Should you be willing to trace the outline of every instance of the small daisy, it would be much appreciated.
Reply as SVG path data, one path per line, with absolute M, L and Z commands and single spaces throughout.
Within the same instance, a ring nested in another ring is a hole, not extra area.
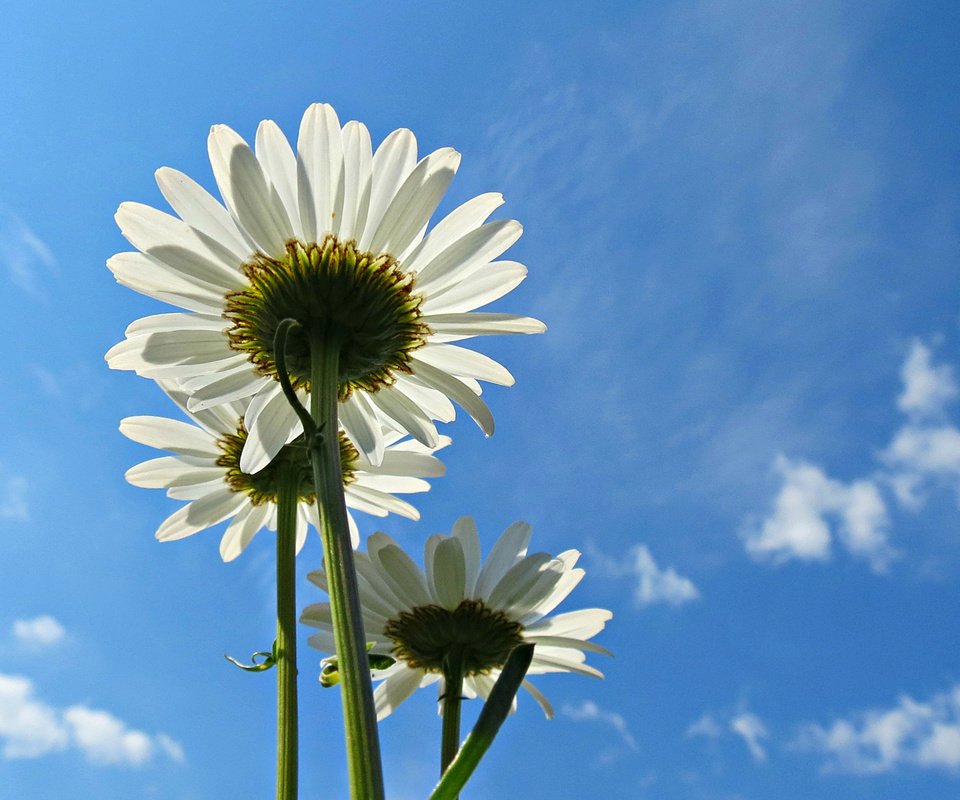
M 277 529 L 277 477 L 281 465 L 295 459 L 301 474 L 297 522 L 296 549 L 298 553 L 305 542 L 308 524 L 319 527 L 312 471 L 305 449 L 297 441 L 285 446 L 266 467 L 252 475 L 241 470 L 239 462 L 246 435 L 243 403 L 231 402 L 209 409 L 192 412 L 186 409 L 187 397 L 167 384 L 160 385 L 196 424 L 161 417 L 145 416 L 129 417 L 121 421 L 120 431 L 135 442 L 170 451 L 175 455 L 153 459 L 134 466 L 125 473 L 130 484 L 146 488 L 165 488 L 169 497 L 190 502 L 172 514 L 159 526 L 155 537 L 162 542 L 181 539 L 232 518 L 222 538 L 219 550 L 224 561 L 235 560 L 262 528 Z M 392 512 L 415 520 L 420 518 L 416 508 L 392 494 L 428 491 L 431 485 L 421 478 L 443 476 L 445 465 L 418 441 L 401 440 L 405 434 L 392 430 L 384 430 L 385 451 L 381 465 L 373 466 L 356 450 L 342 431 L 339 435 L 345 499 L 354 547 L 359 543 L 359 533 L 349 508 L 383 518 Z M 440 436 L 439 448 L 449 444 L 449 438 Z
M 365 636 L 372 645 L 370 653 L 397 659 L 389 668 L 373 671 L 374 680 L 382 681 L 373 693 L 379 720 L 385 718 L 419 687 L 441 682 L 444 660 L 455 646 L 463 657 L 464 696 L 487 698 L 512 648 L 528 641 L 536 645 L 528 675 L 552 672 L 572 672 L 603 678 L 602 673 L 585 663 L 585 650 L 609 655 L 609 651 L 587 640 L 602 630 L 613 613 L 602 609 L 584 609 L 546 617 L 580 582 L 585 570 L 575 567 L 580 552 L 571 549 L 555 557 L 545 553 L 527 554 L 531 528 L 521 521 L 505 530 L 482 566 L 477 529 L 471 517 L 463 517 L 455 524 L 451 536 L 436 534 L 425 543 L 425 575 L 389 536 L 378 532 L 367 539 L 367 552 L 356 552 Z M 300 621 L 321 630 L 309 638 L 309 644 L 322 651 L 335 652 L 329 602 L 307 606 Z M 523 684 L 550 718 L 554 714 L 548 700 L 526 679 Z M 326 592 L 326 574 L 321 570 L 309 574 L 310 580 Z
M 295 153 L 274 121 L 259 124 L 254 150 L 228 126 L 214 125 L 208 140 L 209 155 L 223 205 L 186 175 L 166 167 L 157 171 L 157 183 L 177 217 L 138 203 L 122 203 L 116 217 L 122 232 L 138 251 L 114 255 L 107 264 L 120 284 L 188 311 L 142 318 L 128 328 L 125 339 L 106 354 L 110 366 L 154 378 L 174 378 L 190 396 L 190 408 L 196 411 L 241 398 L 251 398 L 244 419 L 249 435 L 240 461 L 244 471 L 257 472 L 298 435 L 298 420 L 279 388 L 273 351 L 274 331 L 284 317 L 299 320 L 301 331 L 291 335 L 287 363 L 295 387 L 310 391 L 310 341 L 330 333 L 340 343 L 338 384 L 340 422 L 369 462 L 379 464 L 386 446 L 379 417 L 387 417 L 430 449 L 440 442 L 433 420 L 452 421 L 455 401 L 471 415 L 487 435 L 493 433 L 493 416 L 480 398 L 480 380 L 511 386 L 514 377 L 497 361 L 452 343 L 478 335 L 543 332 L 546 327 L 534 318 L 475 311 L 513 290 L 526 276 L 526 267 L 513 261 L 494 261 L 522 235 L 516 220 L 486 221 L 503 200 L 496 192 L 475 197 L 450 213 L 425 235 L 428 223 L 458 169 L 460 154 L 444 147 L 418 160 L 415 136 L 407 129 L 396 130 L 373 152 L 368 128 L 353 120 L 342 127 L 332 107 L 315 103 L 304 114 Z

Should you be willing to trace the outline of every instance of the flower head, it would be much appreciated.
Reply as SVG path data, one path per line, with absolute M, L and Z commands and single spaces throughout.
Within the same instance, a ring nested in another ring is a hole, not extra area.
M 380 682 L 374 693 L 378 718 L 385 718 L 417 688 L 442 681 L 443 662 L 454 650 L 463 663 L 465 695 L 487 697 L 510 651 L 523 641 L 536 644 L 528 674 L 570 672 L 602 677 L 599 671 L 585 663 L 585 650 L 607 654 L 606 650 L 588 640 L 602 630 L 613 614 L 604 609 L 586 609 L 548 616 L 581 580 L 585 572 L 575 566 L 580 554 L 572 549 L 554 557 L 544 553 L 527 554 L 531 526 L 518 521 L 503 533 L 482 565 L 476 524 L 466 516 L 457 521 L 450 536 L 435 534 L 425 543 L 425 574 L 387 534 L 377 533 L 367 539 L 367 551 L 356 553 L 365 636 L 372 643 L 371 654 L 396 658 L 395 664 L 372 674 Z M 307 606 L 300 620 L 320 630 L 309 639 L 311 645 L 323 651 L 334 652 L 333 626 L 328 602 Z M 526 679 L 523 684 L 550 717 L 553 713 L 547 699 Z M 326 574 L 321 570 L 309 574 L 310 580 L 326 591 Z
M 342 126 L 331 106 L 315 104 L 304 113 L 295 153 L 275 123 L 265 120 L 258 128 L 254 151 L 230 127 L 214 125 L 209 138 L 209 155 L 223 205 L 187 176 L 166 167 L 156 172 L 159 188 L 179 218 L 137 203 L 123 203 L 116 216 L 122 232 L 139 251 L 115 255 L 107 264 L 121 284 L 188 311 L 143 318 L 127 328 L 127 338 L 107 353 L 109 365 L 153 378 L 174 378 L 189 395 L 194 412 L 239 398 L 251 398 L 244 416 L 248 436 L 241 460 L 242 469 L 256 473 L 299 434 L 298 421 L 277 384 L 273 336 L 279 321 L 291 317 L 301 324 L 289 342 L 288 363 L 294 386 L 310 391 L 309 348 L 319 340 L 337 342 L 340 420 L 350 438 L 371 463 L 379 464 L 385 448 L 383 416 L 431 449 L 440 443 L 434 421 L 451 421 L 455 413 L 451 399 L 463 407 L 488 435 L 493 432 L 493 418 L 480 396 L 480 379 L 509 386 L 514 379 L 500 363 L 452 343 L 476 335 L 543 332 L 543 324 L 528 317 L 474 311 L 506 294 L 524 279 L 527 268 L 513 261 L 495 261 L 522 233 L 515 220 L 486 221 L 503 200 L 495 192 L 475 197 L 453 211 L 426 233 L 428 223 L 457 170 L 461 155 L 445 147 L 417 160 L 416 140 L 410 130 L 396 130 L 373 152 L 367 127 L 355 121 Z
M 298 553 L 305 542 L 308 524 L 319 527 L 313 477 L 306 449 L 297 440 L 285 446 L 268 465 L 255 473 L 246 473 L 240 466 L 241 453 L 248 435 L 244 426 L 244 403 L 235 401 L 201 411 L 188 411 L 186 395 L 163 381 L 161 385 L 194 423 L 147 415 L 122 419 L 119 430 L 134 441 L 169 451 L 174 455 L 149 460 L 127 470 L 126 479 L 138 487 L 167 489 L 168 497 L 190 501 L 161 523 L 155 536 L 163 542 L 183 538 L 232 518 L 221 540 L 220 553 L 225 561 L 235 560 L 262 528 L 276 529 L 278 483 L 281 473 L 291 469 L 299 484 L 296 547 Z M 386 447 L 381 465 L 371 465 L 340 430 L 339 435 L 345 499 L 354 547 L 359 543 L 358 529 L 349 508 L 382 517 L 392 512 L 413 519 L 420 518 L 416 508 L 392 494 L 428 491 L 430 485 L 421 478 L 443 476 L 445 466 L 424 446 L 392 429 L 384 432 Z M 446 437 L 441 437 L 440 447 L 450 443 Z

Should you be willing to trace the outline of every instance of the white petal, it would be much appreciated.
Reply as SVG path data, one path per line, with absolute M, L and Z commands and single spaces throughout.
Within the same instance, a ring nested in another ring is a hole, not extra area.
M 306 241 L 320 242 L 326 233 L 338 231 L 340 221 L 338 215 L 342 209 L 344 188 L 342 140 L 340 126 L 334 109 L 326 104 L 313 104 L 306 111 L 301 122 L 298 141 L 298 156 L 299 206 Z
M 535 553 L 524 558 L 513 565 L 487 594 L 489 604 L 494 607 L 505 611 L 509 609 L 536 584 L 542 572 L 553 560 L 548 553 Z
M 412 381 L 403 375 L 398 375 L 396 383 L 392 388 L 393 391 L 400 391 L 419 407 L 432 419 L 444 422 L 452 422 L 456 417 L 456 412 L 452 403 L 443 393 Z
M 492 590 L 511 567 L 518 561 L 525 556 L 532 531 L 530 525 L 524 522 L 516 522 L 509 526 L 499 538 L 495 544 L 484 565 L 478 578 L 476 587 L 474 591 L 474 597 L 481 599 L 487 598 Z
M 422 361 L 416 361 L 416 367 L 415 378 L 428 386 L 442 392 L 458 403 L 477 423 L 488 437 L 494 433 L 494 422 L 492 414 L 486 405 L 469 386 L 459 379 Z
M 253 241 L 261 252 L 269 256 L 283 255 L 286 241 L 293 237 L 293 228 L 275 188 L 268 184 L 258 161 L 244 140 L 226 125 L 213 125 L 208 138 L 208 152 L 216 181 L 226 204 L 240 227 Z
M 374 692 L 374 702 L 378 721 L 384 719 L 391 713 L 417 689 L 424 674 L 421 670 L 410 668 L 404 665 L 377 686 Z
M 389 386 L 369 395 L 366 398 L 385 416 L 397 423 L 405 431 L 409 433 L 429 448 L 435 448 L 439 441 L 439 435 L 435 426 L 422 409 L 395 386 Z
M 384 450 L 384 442 L 376 412 L 368 399 L 360 392 L 353 392 L 347 400 L 338 405 L 338 411 L 340 422 L 350 439 L 367 460 L 374 464 L 378 464 L 382 461 Z
M 460 154 L 451 148 L 443 148 L 432 153 L 420 161 L 397 191 L 372 238 L 370 248 L 374 252 L 398 255 L 404 252 L 429 220 L 453 179 L 460 162 Z
M 497 220 L 486 224 L 466 234 L 437 255 L 418 272 L 415 285 L 417 290 L 429 296 L 432 292 L 437 292 L 453 284 L 465 275 L 498 257 L 521 237 L 522 227 L 516 220 Z
M 504 203 L 501 193 L 488 193 L 473 198 L 460 206 L 445 217 L 433 228 L 416 249 L 404 261 L 404 269 L 416 274 L 437 255 L 469 232 L 481 226 L 495 209 Z
M 516 382 L 508 370 L 496 361 L 480 353 L 453 345 L 428 345 L 417 350 L 413 357 L 415 361 L 424 362 L 457 377 L 478 379 L 505 386 L 511 386 Z
M 477 598 L 475 591 L 476 584 L 481 568 L 481 560 L 479 539 L 476 525 L 474 519 L 469 516 L 463 516 L 456 521 L 452 530 L 452 535 L 460 541 L 464 557 L 465 570 L 464 593 L 465 598 Z
M 355 476 L 354 485 L 363 486 L 380 492 L 405 494 L 422 493 L 430 490 L 430 484 L 426 481 L 410 476 L 366 473 L 365 471 L 358 471 Z
M 451 341 L 455 338 L 469 337 L 481 335 L 495 335 L 516 333 L 525 334 L 534 334 L 546 332 L 546 326 L 538 320 L 517 315 L 485 312 L 426 315 L 420 319 L 429 326 L 439 340 Z
M 176 331 L 189 329 L 196 330 L 223 331 L 230 324 L 218 316 L 196 314 L 168 313 L 140 318 L 129 325 L 124 333 L 128 336 L 140 335 L 162 331 Z
M 416 164 L 416 140 L 412 132 L 406 129 L 398 129 L 387 136 L 373 156 L 369 207 L 363 230 L 359 238 L 359 246 L 361 250 L 369 250 L 372 239 L 380 224 L 385 212 L 402 184 Z
M 213 437 L 197 427 L 181 421 L 152 416 L 136 416 L 123 419 L 120 424 L 120 432 L 128 438 L 141 444 L 178 453 L 182 455 L 212 458 L 219 458 L 220 452 Z
M 283 446 L 301 434 L 303 430 L 301 422 L 285 397 L 278 383 L 274 383 L 259 392 L 250 403 L 244 421 L 249 434 L 241 455 L 240 469 L 248 474 L 254 474 L 264 468 L 279 452 Z
M 348 487 L 353 501 L 359 501 L 380 508 L 383 512 L 393 513 L 414 520 L 418 520 L 420 516 L 419 512 L 414 506 L 391 495 L 374 489 L 353 483 Z
M 586 641 L 576 638 L 553 636 L 534 636 L 524 635 L 525 640 L 533 643 L 539 646 L 548 646 L 592 652 L 612 657 L 613 654 L 607 649 L 590 641 Z
M 304 237 L 300 221 L 297 176 L 297 159 L 286 138 L 273 120 L 263 120 L 258 127 L 255 140 L 256 156 L 261 165 L 265 175 L 276 191 L 283 205 L 292 227 L 292 233 L 299 238 Z
M 524 625 L 534 622 L 549 613 L 566 598 L 582 579 L 585 573 L 583 569 L 572 569 L 564 574 L 547 597 L 542 601 L 534 606 L 517 621 Z
M 552 706 L 547 699 L 535 686 L 524 678 L 521 685 L 531 694 L 542 709 L 547 719 L 553 719 L 554 715 L 554 711 Z
M 238 260 L 238 264 L 247 260 L 252 254 L 249 243 L 243 237 L 229 213 L 222 205 L 195 181 L 183 173 L 171 168 L 163 167 L 156 171 L 155 177 L 161 192 L 171 207 L 183 220 L 198 232 L 217 242 L 232 253 Z
M 552 655 L 544 655 L 538 646 L 535 651 L 528 674 L 541 674 L 553 672 L 568 672 L 600 678 L 604 677 L 603 673 L 593 667 L 579 662 L 570 658 Z M 562 651 L 571 654 L 578 651 Z
M 505 261 L 491 263 L 472 273 L 453 285 L 444 290 L 431 294 L 425 301 L 421 309 L 425 315 L 467 312 L 485 306 L 510 292 L 524 280 L 527 274 L 527 267 L 516 262 Z
M 449 537 L 440 542 L 437 546 L 434 555 L 435 562 L 434 571 L 434 585 L 435 593 L 441 604 L 446 608 L 452 610 L 465 598 L 465 559 L 460 539 Z
M 342 128 L 342 135 L 344 159 L 344 195 L 342 219 L 339 231 L 340 238 L 345 241 L 355 239 L 362 230 L 366 218 L 372 165 L 372 151 L 370 133 L 363 124 L 355 121 L 350 121 Z
M 238 557 L 249 544 L 257 533 L 262 529 L 270 513 L 270 507 L 266 504 L 255 506 L 249 505 L 239 513 L 228 528 L 221 540 L 220 547 L 220 554 L 224 562 L 229 562 Z
M 223 293 L 213 286 L 181 276 L 159 260 L 140 253 L 127 252 L 114 255 L 107 262 L 107 266 L 114 275 L 118 283 L 142 294 L 192 311 L 219 314 L 223 308 Z
M 612 618 L 613 613 L 605 609 L 592 608 L 568 612 L 552 616 L 541 620 L 526 627 L 526 634 L 530 637 L 542 635 L 572 637 L 580 639 L 587 639 L 595 635 L 604 629 L 606 621 Z
M 446 469 L 442 461 L 434 456 L 424 453 L 409 452 L 392 449 L 385 450 L 383 462 L 379 466 L 369 465 L 363 465 L 364 471 L 371 474 L 381 474 L 404 475 L 418 477 L 441 477 L 445 475 Z
M 189 407 L 192 412 L 197 412 L 254 395 L 263 387 L 263 378 L 256 373 L 245 359 L 245 361 L 230 369 L 218 372 L 215 380 L 211 380 L 209 375 L 192 378 L 183 382 L 183 388 L 191 394 Z M 236 419 L 238 422 L 242 415 L 238 415 Z
M 245 495 L 237 493 L 226 487 L 221 490 L 210 494 L 183 507 L 165 520 L 156 532 L 156 538 L 161 541 L 180 539 L 217 524 L 238 511 L 247 500 Z
M 218 478 L 223 479 L 224 470 L 214 464 L 212 458 L 180 457 L 173 456 L 148 460 L 128 469 L 125 474 L 126 480 L 133 485 L 144 488 L 166 488 L 204 483 Z

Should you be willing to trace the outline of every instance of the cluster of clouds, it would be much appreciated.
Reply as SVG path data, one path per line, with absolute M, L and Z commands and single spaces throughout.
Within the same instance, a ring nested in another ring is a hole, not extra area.
M 767 753 L 763 741 L 769 737 L 769 733 L 765 725 L 757 715 L 749 711 L 742 710 L 720 721 L 712 713 L 705 713 L 688 727 L 686 734 L 688 738 L 701 737 L 715 740 L 732 733 L 742 739 L 754 761 L 761 764 L 767 760 Z
M 947 487 L 960 494 L 960 430 L 948 419 L 947 409 L 960 393 L 952 367 L 934 364 L 930 347 L 915 339 L 900 372 L 904 387 L 896 403 L 907 418 L 878 456 L 878 468 L 872 475 L 846 483 L 831 477 L 820 466 L 779 456 L 773 464 L 782 481 L 770 514 L 761 520 L 749 520 L 742 531 L 747 552 L 757 560 L 780 565 L 788 560 L 823 561 L 830 559 L 835 541 L 855 557 L 865 560 L 874 572 L 884 573 L 900 553 L 890 544 L 891 520 L 887 495 L 905 510 L 916 512 L 924 506 L 931 489 Z
M 672 567 L 663 568 L 658 565 L 648 547 L 642 543 L 632 546 L 625 559 L 612 559 L 595 548 L 591 548 L 590 554 L 602 574 L 611 577 L 630 578 L 634 580 L 633 597 L 637 606 L 644 607 L 656 604 L 664 604 L 679 606 L 699 598 L 701 593 L 690 579 L 681 575 Z
M 935 695 L 924 703 L 903 695 L 892 708 L 867 710 L 847 718 L 837 719 L 827 726 L 810 724 L 803 727 L 796 743 L 797 747 L 823 753 L 827 758 L 825 770 L 865 774 L 888 773 L 903 765 L 960 772 L 960 682 L 947 691 Z
M 109 712 L 78 705 L 58 709 L 37 698 L 33 682 L 27 677 L 0 673 L 0 755 L 6 759 L 25 759 L 38 757 L 72 748 L 81 752 L 90 764 L 140 766 L 162 754 L 174 762 L 181 762 L 185 759 L 182 745 L 163 733 L 153 736 L 132 728 Z
M 66 630 L 60 622 L 50 615 L 42 615 L 32 619 L 17 620 L 13 623 L 12 632 L 14 639 L 25 646 L 33 648 L 49 647 L 58 643 L 63 640 L 66 634 Z
M 893 772 L 902 767 L 942 770 L 960 774 L 960 682 L 923 702 L 904 695 L 892 707 L 872 709 L 837 718 L 825 725 L 812 722 L 801 723 L 785 748 L 795 752 L 812 752 L 824 757 L 822 767 L 825 772 L 871 775 Z M 763 764 L 768 758 L 765 742 L 771 736 L 764 722 L 753 712 L 742 710 L 735 713 L 718 716 L 712 713 L 705 713 L 687 728 L 687 737 L 715 740 L 734 735 L 742 740 L 755 762 Z

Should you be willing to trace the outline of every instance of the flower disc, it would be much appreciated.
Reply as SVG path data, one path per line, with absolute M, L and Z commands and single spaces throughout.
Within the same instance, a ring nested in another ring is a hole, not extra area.
M 232 349 L 245 353 L 261 374 L 276 378 L 274 336 L 280 321 L 291 317 L 301 325 L 291 331 L 287 346 L 287 367 L 293 384 L 307 388 L 310 382 L 310 342 L 335 342 L 339 348 L 339 393 L 344 400 L 354 388 L 372 392 L 395 381 L 394 372 L 410 372 L 410 353 L 423 345 L 430 330 L 420 319 L 422 298 L 412 291 L 414 277 L 404 272 L 390 255 L 359 252 L 354 241 L 342 242 L 330 234 L 319 244 L 304 244 L 295 240 L 287 242 L 285 255 L 275 259 L 259 253 L 242 267 L 250 286 L 244 290 L 227 293 L 223 316 L 233 324 L 226 332 Z

